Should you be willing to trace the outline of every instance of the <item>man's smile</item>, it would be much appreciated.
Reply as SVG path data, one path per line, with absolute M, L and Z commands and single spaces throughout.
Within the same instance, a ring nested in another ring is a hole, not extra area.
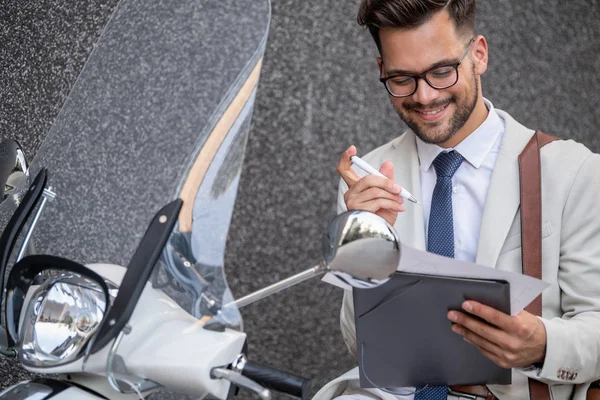
M 420 119 L 427 121 L 435 121 L 440 119 L 444 116 L 446 112 L 445 112 L 449 104 L 447 104 L 444 106 L 435 108 L 413 109 L 413 111 L 418 115 Z

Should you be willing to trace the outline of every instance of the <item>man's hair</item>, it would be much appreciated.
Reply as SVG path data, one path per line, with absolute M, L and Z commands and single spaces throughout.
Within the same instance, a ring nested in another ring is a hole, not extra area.
M 357 20 L 360 26 L 367 26 L 380 52 L 382 51 L 379 30 L 383 28 L 412 29 L 420 26 L 430 20 L 434 14 L 445 9 L 453 20 L 458 33 L 468 32 L 473 34 L 475 27 L 475 16 L 476 0 L 362 0 L 359 10 Z

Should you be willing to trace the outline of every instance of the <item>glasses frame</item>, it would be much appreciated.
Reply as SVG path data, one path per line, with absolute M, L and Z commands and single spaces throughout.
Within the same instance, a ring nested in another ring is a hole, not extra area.
M 389 94 L 393 97 L 398 98 L 403 98 L 411 96 L 418 90 L 419 79 L 424 80 L 429 86 L 437 90 L 447 89 L 455 85 L 458 81 L 460 77 L 458 68 L 461 64 L 468 54 L 471 47 L 475 40 L 474 36 L 470 41 L 463 55 L 457 63 L 439 65 L 420 74 L 412 74 L 406 73 L 396 74 L 386 77 L 381 77 L 380 81 L 384 86 Z M 427 78 L 427 74 L 439 68 L 443 68 L 446 67 L 453 67 L 456 73 L 456 81 L 450 85 L 439 87 L 434 86 Z M 387 82 L 392 79 L 400 76 L 407 77 L 412 77 L 415 82 L 415 88 L 410 94 L 404 95 L 395 95 L 389 88 Z M 383 75 L 383 61 L 381 65 L 380 75 Z

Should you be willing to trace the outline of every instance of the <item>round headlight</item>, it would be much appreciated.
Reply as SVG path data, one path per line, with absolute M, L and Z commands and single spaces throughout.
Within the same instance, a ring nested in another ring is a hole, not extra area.
M 42 284 L 30 298 L 20 331 L 20 359 L 25 366 L 38 367 L 52 367 L 68 363 L 73 361 L 83 354 L 82 350 L 90 338 L 96 331 L 103 319 L 107 306 L 107 299 L 101 285 L 93 280 L 72 272 L 62 272 L 59 276 L 51 278 Z

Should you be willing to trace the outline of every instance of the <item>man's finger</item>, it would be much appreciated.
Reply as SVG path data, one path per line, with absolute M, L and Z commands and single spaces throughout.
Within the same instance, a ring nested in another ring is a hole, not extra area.
M 507 334 L 500 329 L 485 322 L 476 319 L 463 313 L 456 311 L 450 311 L 447 318 L 461 326 L 463 330 L 472 332 L 496 344 L 502 345 L 507 340 Z
M 515 322 L 511 316 L 486 305 L 470 300 L 464 302 L 462 306 L 465 311 L 481 318 L 491 324 L 505 331 L 510 331 Z
M 451 329 L 456 333 L 460 335 L 470 343 L 475 345 L 478 347 L 485 349 L 489 352 L 497 356 L 503 354 L 502 348 L 495 343 L 483 337 L 468 329 L 461 325 L 453 324 Z
M 369 187 L 362 191 L 358 191 L 359 185 L 358 182 L 354 188 L 354 194 L 352 197 L 352 201 L 356 203 L 361 203 L 380 198 L 385 199 L 391 200 L 401 205 L 404 203 L 404 199 L 396 194 L 388 192 L 390 191 L 385 189 L 387 188 L 382 188 L 374 186 Z
M 339 162 L 337 166 L 337 171 L 341 177 L 349 187 L 352 187 L 360 178 L 352 168 L 352 164 L 349 158 L 357 154 L 357 150 L 355 146 L 351 145 L 341 156 Z
M 392 162 L 386 161 L 381 166 L 379 170 L 379 172 L 380 172 L 391 180 L 394 181 L 394 167 Z
M 476 345 L 478 349 L 485 357 L 489 359 L 497 365 L 503 368 L 510 368 L 510 367 L 507 363 L 502 361 L 502 359 L 493 353 L 490 352 L 484 348 L 480 347 Z
M 382 198 L 377 198 L 365 202 L 359 203 L 348 203 L 348 210 L 360 210 L 369 211 L 373 213 L 376 213 L 381 210 L 389 210 L 395 212 L 400 212 L 405 210 L 404 206 L 393 200 Z
M 375 187 L 386 191 L 402 199 L 399 195 L 402 189 L 401 186 L 395 183 L 390 179 L 374 175 L 367 175 L 354 184 L 353 189 L 353 193 L 358 193 L 363 192 L 371 188 Z

